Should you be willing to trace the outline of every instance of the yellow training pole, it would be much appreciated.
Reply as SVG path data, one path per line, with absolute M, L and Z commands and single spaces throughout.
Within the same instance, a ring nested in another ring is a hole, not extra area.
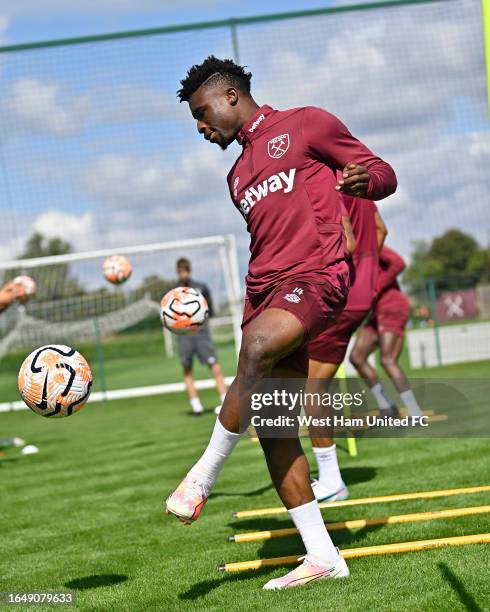
M 388 495 L 347 500 L 330 502 L 323 502 L 319 503 L 319 508 L 333 508 L 380 503 L 418 499 L 425 499 L 483 492 L 490 491 L 490 485 L 479 486 L 441 490 L 407 493 Z M 240 511 L 233 513 L 233 518 L 245 518 L 268 515 L 282 514 L 287 512 L 284 507 L 266 508 Z
M 472 535 L 415 541 L 372 546 L 341 550 L 342 554 L 345 559 L 358 558 L 367 556 L 422 551 L 447 546 L 458 546 L 472 544 L 490 543 L 490 533 L 481 533 Z M 235 572 L 249 570 L 256 570 L 265 567 L 269 567 L 295 564 L 300 559 L 299 555 L 274 558 L 254 560 L 241 562 L 228 563 L 218 566 L 219 571 Z
M 489 116 L 490 119 L 490 0 L 482 0 L 482 17 L 484 40 L 485 57 L 486 63 L 487 87 L 487 100 Z
M 490 505 L 468 507 L 408 514 L 374 518 L 370 519 L 360 519 L 329 523 L 325 522 L 326 528 L 330 531 L 337 531 L 349 529 L 359 529 L 369 526 L 395 524 L 434 520 L 472 515 L 490 513 Z M 229 536 L 229 541 L 238 543 L 265 540 L 275 538 L 284 537 L 298 533 L 297 528 L 285 528 L 283 529 L 269 530 L 236 534 Z
M 346 381 L 346 377 L 345 370 L 343 362 L 338 369 L 336 376 L 339 380 L 339 384 L 340 392 L 344 394 L 348 392 Z M 357 456 L 357 445 L 355 437 L 346 438 L 348 452 L 350 456 Z M 350 417 L 350 407 L 344 406 L 344 413 L 346 417 Z

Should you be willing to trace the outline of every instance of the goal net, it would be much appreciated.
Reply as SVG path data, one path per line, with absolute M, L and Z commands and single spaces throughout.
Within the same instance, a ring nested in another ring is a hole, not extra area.
M 24 305 L 16 304 L 4 312 L 0 320 L 0 411 L 22 407 L 16 387 L 16 375 L 25 356 L 39 346 L 52 343 L 71 345 L 81 352 L 91 364 L 94 376 L 93 399 L 133 397 L 183 389 L 181 369 L 173 335 L 162 328 L 159 315 L 159 302 L 165 292 L 177 283 L 176 262 L 180 256 L 191 260 L 192 278 L 209 286 L 213 304 L 214 315 L 210 320 L 211 333 L 217 349 L 218 357 L 227 376 L 233 374 L 240 342 L 241 298 L 235 240 L 233 235 L 227 235 L 65 255 L 0 263 L 0 280 L 4 282 L 20 274 L 30 275 L 37 283 L 37 295 Z M 132 276 L 122 285 L 111 285 L 102 275 L 102 263 L 106 257 L 117 253 L 129 258 L 133 268 Z M 208 368 L 197 365 L 196 379 L 201 379 L 200 387 L 211 385 Z

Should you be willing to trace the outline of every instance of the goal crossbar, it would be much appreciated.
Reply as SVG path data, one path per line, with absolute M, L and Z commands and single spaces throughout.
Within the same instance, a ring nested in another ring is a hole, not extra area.
M 116 253 L 125 255 L 151 253 L 152 252 L 172 250 L 182 248 L 217 245 L 220 246 L 226 246 L 234 243 L 234 236 L 230 235 L 219 235 L 200 238 L 190 239 L 159 243 L 153 243 L 146 245 L 131 246 L 72 253 L 60 255 L 47 256 L 38 258 L 26 259 L 17 259 L 4 262 L 0 262 L 0 270 L 16 269 L 23 268 L 36 268 L 50 265 L 90 260 L 108 257 Z

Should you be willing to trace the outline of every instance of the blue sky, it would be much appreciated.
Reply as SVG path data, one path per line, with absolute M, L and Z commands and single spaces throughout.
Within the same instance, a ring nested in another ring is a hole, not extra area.
M 63 47 L 0 56 L 0 143 L 2 147 L 0 182 L 0 259 L 15 257 L 32 230 L 52 236 L 60 233 L 80 251 L 232 232 L 238 239 L 242 270 L 246 268 L 248 237 L 242 219 L 230 202 L 224 180 L 240 148 L 234 145 L 225 153 L 201 141 L 185 105 L 178 105 L 174 94 L 186 68 L 210 53 L 230 57 L 232 53 L 228 30 L 208 30 L 99 44 Z M 326 108 L 344 120 L 354 134 L 393 165 L 399 177 L 398 193 L 379 204 L 390 230 L 389 244 L 408 257 L 413 240 L 428 239 L 454 226 L 474 234 L 484 245 L 489 231 L 490 174 L 480 170 L 490 165 L 490 146 L 479 0 L 456 1 L 277 22 L 239 28 L 240 59 L 252 69 L 255 98 L 281 108 L 311 104 Z M 77 0 L 78 13 L 67 12 L 67 0 L 0 0 L 0 37 L 4 43 L 18 43 L 328 6 L 334 2 L 301 2 L 296 0 L 274 3 L 209 0 Z
M 201 21 L 217 20 L 232 17 L 241 17 L 272 13 L 327 7 L 341 2 L 333 0 L 286 0 L 279 2 L 265 2 L 258 0 L 192 0 L 159 2 L 150 0 L 103 0 L 99 2 L 83 0 L 73 3 L 62 0 L 21 0 L 19 8 L 10 0 L 2 0 L 0 4 L 0 13 L 9 17 L 8 42 L 12 44 L 69 37 L 73 37 L 117 31 L 159 27 Z M 341 4 L 354 4 L 346 1 Z

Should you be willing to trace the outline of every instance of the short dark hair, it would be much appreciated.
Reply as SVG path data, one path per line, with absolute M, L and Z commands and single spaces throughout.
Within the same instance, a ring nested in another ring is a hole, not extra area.
M 190 273 L 191 269 L 191 265 L 190 261 L 186 258 L 182 257 L 177 260 L 176 266 L 177 270 L 183 268 L 189 271 Z
M 181 102 L 188 101 L 195 91 L 206 81 L 210 79 L 209 84 L 213 85 L 221 81 L 250 95 L 250 84 L 252 76 L 251 72 L 246 72 L 243 66 L 237 65 L 233 60 L 227 59 L 218 59 L 214 55 L 210 55 L 200 64 L 193 65 L 188 71 L 186 76 L 181 82 L 182 88 L 176 92 Z M 213 79 L 209 78 L 214 75 Z

